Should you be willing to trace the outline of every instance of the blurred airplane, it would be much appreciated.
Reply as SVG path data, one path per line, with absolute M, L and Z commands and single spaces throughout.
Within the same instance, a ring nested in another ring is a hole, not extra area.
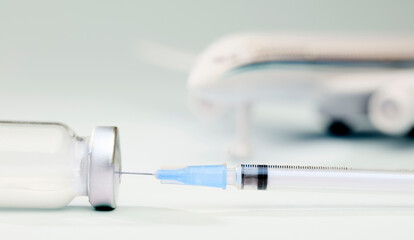
M 321 113 L 328 121 L 327 128 L 330 133 L 336 135 L 348 135 L 355 131 L 361 131 L 373 128 L 386 134 L 399 135 L 412 133 L 414 122 L 414 36 L 392 35 L 314 35 L 282 34 L 278 35 L 262 34 L 240 34 L 226 37 L 215 42 L 199 55 L 189 78 L 189 86 L 191 105 L 196 114 L 204 118 L 217 115 L 232 107 L 236 108 L 236 144 L 229 150 L 233 157 L 248 157 L 252 151 L 249 138 L 251 107 L 261 101 L 280 98 L 308 98 L 317 102 Z

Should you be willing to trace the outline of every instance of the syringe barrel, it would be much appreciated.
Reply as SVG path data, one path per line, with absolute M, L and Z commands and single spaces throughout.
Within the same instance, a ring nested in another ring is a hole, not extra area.
M 347 168 L 329 167 L 300 166 L 264 165 L 243 164 L 236 169 L 236 185 L 243 189 L 255 189 L 259 190 L 278 189 L 283 189 L 320 190 L 327 189 L 357 191 L 373 191 L 404 192 L 414 192 L 414 172 L 410 170 L 398 171 L 376 170 L 360 170 Z

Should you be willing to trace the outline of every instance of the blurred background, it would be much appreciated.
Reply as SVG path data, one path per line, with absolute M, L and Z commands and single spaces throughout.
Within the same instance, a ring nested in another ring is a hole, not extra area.
M 0 6 L 0 120 L 15 120 L 57 121 L 69 124 L 79 135 L 88 136 L 96 125 L 114 125 L 120 127 L 123 169 L 133 171 L 151 171 L 165 165 L 237 163 L 227 157 L 226 151 L 234 136 L 234 116 L 230 114 L 218 121 L 208 123 L 197 120 L 189 110 L 187 85 L 188 75 L 198 54 L 215 40 L 230 33 L 250 31 L 262 31 L 351 32 L 410 33 L 414 31 L 412 12 L 414 1 L 323 1 L 172 1 L 14 1 L 2 0 Z M 414 196 L 365 195 L 353 194 L 243 192 L 161 185 L 155 180 L 125 175 L 121 188 L 119 209 L 110 213 L 95 213 L 88 206 L 87 198 L 76 199 L 69 208 L 58 211 L 6 211 L 0 215 L 0 228 L 8 233 L 24 228 L 17 236 L 54 237 L 72 238 L 75 234 L 71 229 L 81 223 L 80 231 L 86 234 L 95 234 L 98 230 L 108 238 L 121 235 L 126 238 L 140 234 L 145 237 L 176 236 L 183 233 L 178 227 L 186 229 L 188 237 L 206 230 L 216 232 L 201 236 L 208 239 L 217 235 L 248 237 L 258 235 L 257 229 L 277 228 L 279 236 L 300 238 L 317 235 L 323 239 L 328 238 L 346 239 L 357 236 L 364 237 L 367 229 L 377 238 L 410 236 L 405 230 L 414 217 Z M 376 134 L 370 134 L 341 138 L 327 136 L 318 124 L 318 115 L 313 104 L 305 102 L 291 104 L 283 101 L 262 104 L 255 107 L 253 136 L 255 153 L 250 162 L 289 164 L 308 164 L 376 168 L 414 168 L 413 140 Z M 260 230 L 260 234 L 273 238 L 274 231 Z M 345 226 L 353 233 L 342 231 Z

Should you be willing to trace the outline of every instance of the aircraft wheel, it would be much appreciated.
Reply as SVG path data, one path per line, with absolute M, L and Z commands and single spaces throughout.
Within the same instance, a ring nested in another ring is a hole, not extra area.
M 350 126 L 343 121 L 339 120 L 333 120 L 327 127 L 327 131 L 330 135 L 337 136 L 347 136 L 351 135 L 353 131 L 352 130 Z

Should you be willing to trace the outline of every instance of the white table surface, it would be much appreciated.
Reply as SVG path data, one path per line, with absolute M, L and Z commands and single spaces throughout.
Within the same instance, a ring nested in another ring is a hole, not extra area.
M 370 9 L 370 4 L 352 1 L 335 5 L 320 0 L 304 8 L 307 1 L 291 4 L 280 2 L 267 3 L 210 1 L 196 4 L 191 1 L 142 3 L 124 2 L 113 3 L 105 2 L 86 3 L 73 1 L 69 3 L 4 1 L 0 5 L 0 119 L 17 120 L 59 121 L 68 124 L 80 135 L 89 135 L 95 125 L 115 125 L 120 128 L 123 170 L 154 170 L 161 166 L 172 165 L 238 163 L 227 158 L 226 149 L 234 137 L 232 114 L 216 122 L 205 123 L 198 121 L 188 109 L 186 85 L 187 72 L 196 53 L 215 38 L 233 31 L 265 29 L 329 30 L 393 29 L 414 30 L 410 7 L 389 1 L 377 6 L 381 8 L 366 19 L 366 10 Z M 118 207 L 114 212 L 96 212 L 89 205 L 86 197 L 77 198 L 68 207 L 58 210 L 0 210 L 0 230 L 4 239 L 145 239 L 149 238 L 196 239 L 253 239 L 257 238 L 290 239 L 411 239 L 414 234 L 411 230 L 414 219 L 414 195 L 302 192 L 260 192 L 163 185 L 151 177 L 123 176 Z M 343 166 L 371 168 L 414 168 L 414 141 L 371 134 L 366 134 L 344 139 L 326 137 L 320 129 L 317 115 L 311 103 L 271 102 L 255 107 L 254 132 L 255 154 L 249 162 Z M 352 12 L 354 22 L 349 22 L 347 16 Z M 394 13 L 391 19 L 381 12 Z M 291 17 L 295 11 L 300 17 Z M 329 11 L 336 8 L 337 15 Z M 329 21 L 333 16 L 337 17 L 335 21 Z

